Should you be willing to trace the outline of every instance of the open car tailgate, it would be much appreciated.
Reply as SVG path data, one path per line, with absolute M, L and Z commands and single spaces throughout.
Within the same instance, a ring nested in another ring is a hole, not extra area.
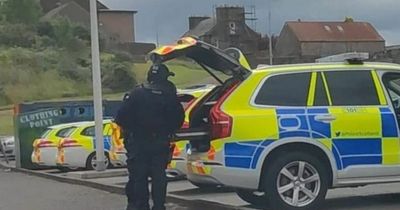
M 225 52 L 216 47 L 211 45 L 192 37 L 185 37 L 178 40 L 177 44 L 163 46 L 154 50 L 150 54 L 150 58 L 153 63 L 162 63 L 178 57 L 187 57 L 195 61 L 200 64 L 211 68 L 217 71 L 223 72 L 224 74 L 233 76 L 238 75 L 244 76 L 250 72 L 248 68 L 241 65 L 239 61 L 230 55 L 230 53 Z

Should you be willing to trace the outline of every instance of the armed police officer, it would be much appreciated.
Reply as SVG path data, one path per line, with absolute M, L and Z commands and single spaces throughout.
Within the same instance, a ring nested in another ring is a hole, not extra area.
M 150 69 L 148 73 L 148 83 L 139 86 L 134 89 L 124 101 L 122 106 L 118 112 L 116 122 L 122 127 L 126 139 L 125 146 L 128 152 L 128 159 L 129 181 L 126 187 L 126 191 L 128 199 L 128 210 L 149 210 L 148 176 L 152 178 L 152 188 L 151 192 L 154 205 L 152 210 L 165 210 L 165 201 L 167 184 L 167 180 L 165 170 L 170 159 L 170 143 L 171 137 L 182 125 L 184 118 L 184 111 L 182 105 L 178 102 L 176 86 L 168 80 L 168 77 L 173 75 L 164 64 L 155 64 Z

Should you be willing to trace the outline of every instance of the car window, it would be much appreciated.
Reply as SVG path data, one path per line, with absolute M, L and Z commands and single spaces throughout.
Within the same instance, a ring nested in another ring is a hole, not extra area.
M 286 74 L 273 76 L 267 79 L 262 86 L 257 95 L 255 99 L 255 104 L 262 105 L 292 106 L 306 106 L 311 76 L 311 73 L 293 73 L 291 74 Z
M 81 133 L 81 135 L 86 136 L 91 136 L 91 137 L 95 136 L 95 127 L 93 126 L 92 126 L 85 128 Z
M 386 73 L 383 77 L 383 81 L 386 88 L 388 90 L 389 96 L 397 112 L 399 111 L 400 105 L 400 74 L 396 73 Z
M 59 137 L 63 138 L 67 137 L 73 132 L 76 127 L 71 127 L 62 129 L 61 130 L 57 132 L 56 136 Z
M 332 71 L 322 73 L 325 75 L 332 102 L 332 105 L 344 106 L 353 105 L 380 105 L 380 103 L 376 88 L 372 76 L 371 71 Z
M 91 126 L 86 128 L 81 132 L 81 135 L 86 136 L 94 137 L 95 135 L 95 126 Z M 103 135 L 105 130 L 110 127 L 107 127 L 107 124 L 103 124 Z
M 322 76 L 320 72 L 319 73 L 318 71 L 317 76 L 315 91 L 314 106 L 328 106 L 329 104 L 329 102 L 326 90 L 324 84 Z
M 49 134 L 52 129 L 48 128 L 41 134 L 40 138 L 46 138 Z

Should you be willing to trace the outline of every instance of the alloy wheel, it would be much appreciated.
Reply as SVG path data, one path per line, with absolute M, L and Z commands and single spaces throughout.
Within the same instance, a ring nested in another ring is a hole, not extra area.
M 295 161 L 288 164 L 282 168 L 278 175 L 277 180 L 277 190 L 282 200 L 287 204 L 294 207 L 303 207 L 308 205 L 314 201 L 317 197 L 320 191 L 321 187 L 321 179 L 319 174 L 317 170 L 310 164 L 304 161 Z

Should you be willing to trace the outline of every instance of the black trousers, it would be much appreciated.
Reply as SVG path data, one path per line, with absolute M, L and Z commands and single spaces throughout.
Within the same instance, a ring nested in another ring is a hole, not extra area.
M 165 210 L 165 202 L 167 187 L 167 180 L 165 171 L 169 160 L 169 144 L 167 140 L 160 142 L 154 142 L 150 141 L 143 144 L 139 143 L 133 144 L 133 148 L 129 150 L 128 160 L 129 180 L 126 186 L 126 192 L 128 199 L 128 210 L 149 210 L 149 183 L 148 178 L 151 177 L 151 194 L 154 205 L 152 209 L 155 210 Z

